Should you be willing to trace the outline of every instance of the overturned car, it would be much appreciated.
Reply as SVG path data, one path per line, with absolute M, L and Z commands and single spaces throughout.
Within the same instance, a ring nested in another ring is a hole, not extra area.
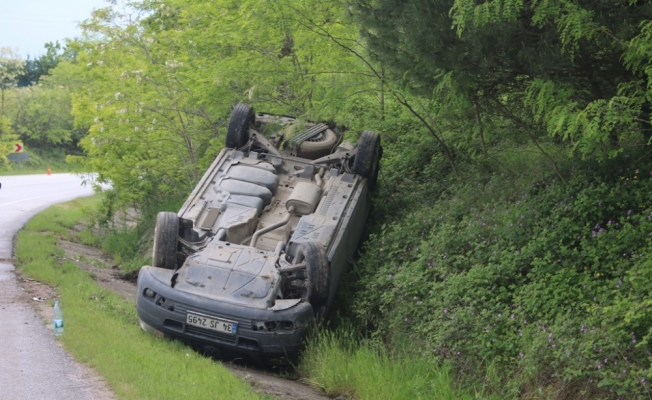
M 162 212 L 157 215 L 152 265 L 141 267 L 138 279 L 137 311 L 142 329 L 160 336 L 177 338 L 203 348 L 220 352 L 272 357 L 295 355 L 311 321 L 323 315 L 331 305 L 343 274 L 358 244 L 369 210 L 368 193 L 375 188 L 382 151 L 379 134 L 371 131 L 362 132 L 357 147 L 341 141 L 341 135 L 334 127 L 319 123 L 303 123 L 293 118 L 254 113 L 250 105 L 238 104 L 233 109 L 227 129 L 226 144 L 178 213 Z

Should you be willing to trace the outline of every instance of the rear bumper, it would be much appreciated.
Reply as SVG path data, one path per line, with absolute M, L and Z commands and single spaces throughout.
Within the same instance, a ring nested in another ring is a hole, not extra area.
M 170 279 L 160 279 L 172 275 L 153 267 L 143 267 L 139 273 L 136 305 L 141 324 L 145 323 L 148 331 L 155 330 L 166 336 L 180 339 L 193 345 L 208 346 L 230 353 L 236 353 L 270 357 L 291 357 L 298 353 L 303 339 L 313 318 L 312 306 L 308 303 L 303 302 L 284 310 L 275 311 L 264 309 L 257 309 L 218 301 L 199 296 L 178 291 L 169 286 Z M 235 334 L 224 333 L 196 327 L 186 324 L 186 316 L 188 312 L 199 314 L 239 324 Z M 259 329 L 267 321 L 269 326 L 277 325 L 273 331 Z M 149 297 L 144 294 L 146 289 L 153 291 L 155 296 Z M 287 322 L 292 322 L 291 328 Z

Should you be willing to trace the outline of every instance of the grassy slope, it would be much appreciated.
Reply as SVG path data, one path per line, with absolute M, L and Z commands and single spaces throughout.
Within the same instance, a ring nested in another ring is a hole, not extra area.
M 63 253 L 57 246 L 57 236 L 68 237 L 69 228 L 86 216 L 85 210 L 97 204 L 97 196 L 51 207 L 31 220 L 19 234 L 16 245 L 16 251 L 19 269 L 32 278 L 57 287 L 60 301 L 64 308 L 65 332 L 61 339 L 65 347 L 76 358 L 95 368 L 106 380 L 121 399 L 167 399 L 190 398 L 260 399 L 248 386 L 219 365 L 176 342 L 160 340 L 140 331 L 134 306 L 97 285 L 72 262 L 62 259 Z
M 560 181 L 541 154 L 526 145 L 493 154 L 503 165 L 488 162 L 461 166 L 463 179 L 452 179 L 434 158 L 415 169 L 420 150 L 390 149 L 384 162 L 385 181 L 378 194 L 370 239 L 342 291 L 354 299 L 340 309 L 369 340 L 393 349 L 409 344 L 415 352 L 454 364 L 454 377 L 483 385 L 486 391 L 503 398 L 516 397 L 600 398 L 648 396 L 647 382 L 650 378 L 649 341 L 652 337 L 651 263 L 649 257 L 652 247 L 652 165 L 647 154 L 628 154 L 601 164 L 583 162 L 564 157 L 565 149 L 548 148 L 557 158 L 566 183 Z

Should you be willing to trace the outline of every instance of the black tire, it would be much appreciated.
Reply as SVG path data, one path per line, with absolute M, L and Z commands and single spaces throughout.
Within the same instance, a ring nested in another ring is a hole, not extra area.
M 177 252 L 179 228 L 179 219 L 177 214 L 172 212 L 159 212 L 157 216 L 156 225 L 154 234 L 153 257 L 152 263 L 154 267 L 169 269 L 176 269 L 177 265 Z
M 329 296 L 330 284 L 330 267 L 325 250 L 322 246 L 314 242 L 305 242 L 298 245 L 294 263 L 306 262 L 307 280 L 307 298 L 315 311 L 326 305 Z
M 242 148 L 249 140 L 249 135 L 248 130 L 251 123 L 252 126 L 255 122 L 255 115 L 253 107 L 250 106 L 244 103 L 238 103 L 233 109 L 229 121 L 226 137 L 225 144 L 227 148 Z
M 382 148 L 380 142 L 380 138 L 379 134 L 373 131 L 363 131 L 360 137 L 357 150 L 354 161 L 353 172 L 363 177 L 367 178 L 370 190 L 373 191 L 376 186 L 379 169 L 379 163 L 382 156 Z
M 297 150 L 297 156 L 309 159 L 316 159 L 328 155 L 339 140 L 337 136 L 331 129 L 327 129 L 318 135 L 316 140 L 306 140 L 300 144 Z

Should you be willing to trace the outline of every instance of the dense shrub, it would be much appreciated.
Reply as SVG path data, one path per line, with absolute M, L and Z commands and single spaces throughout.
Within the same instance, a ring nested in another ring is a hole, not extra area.
M 518 175 L 485 174 L 476 169 L 467 181 L 447 185 L 447 192 L 411 185 L 415 192 L 393 192 L 394 201 L 376 202 L 383 214 L 354 272 L 356 278 L 353 311 L 357 323 L 371 335 L 390 343 L 409 341 L 425 351 L 453 361 L 463 373 L 482 375 L 482 364 L 498 368 L 504 378 L 495 392 L 515 395 L 529 389 L 556 386 L 569 397 L 569 392 L 607 396 L 648 394 L 652 314 L 650 297 L 652 266 L 649 256 L 652 249 L 652 163 L 644 156 L 625 156 L 600 165 L 576 164 L 564 172 L 567 183 L 560 182 L 553 173 L 541 177 L 522 169 Z M 401 199 L 422 199 L 400 208 Z M 385 186 L 379 195 L 388 197 L 389 187 Z M 541 168 L 530 167 L 529 171 L 540 172 Z M 387 208 L 389 203 L 394 209 L 393 215 Z M 391 185 L 401 185 L 397 178 Z

